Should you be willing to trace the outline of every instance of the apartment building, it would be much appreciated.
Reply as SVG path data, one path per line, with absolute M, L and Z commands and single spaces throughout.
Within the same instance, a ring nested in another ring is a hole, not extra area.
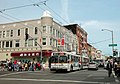
M 78 42 L 77 41 L 77 36 L 71 31 L 66 28 L 58 23 L 54 21 L 53 17 L 52 17 L 50 12 L 49 11 L 45 11 L 41 17 L 40 19 L 30 20 L 17 22 L 2 24 L 0 24 L 0 60 L 4 60 L 9 59 L 25 61 L 39 61 L 41 58 L 42 57 L 44 62 L 47 62 L 49 58 L 50 57 L 52 52 L 57 51 L 71 51 L 69 50 L 76 52 L 76 46 Z M 26 32 L 29 36 L 28 40 L 25 40 L 25 36 Z
M 67 25 L 63 26 L 65 27 L 73 32 L 73 34 L 76 34 L 77 38 L 77 43 L 78 41 L 77 45 L 78 43 L 77 48 L 78 52 L 76 53 L 83 55 L 83 53 L 86 57 L 87 55 L 87 50 L 88 52 L 87 43 L 87 33 L 83 28 L 82 29 L 80 25 L 76 24 L 69 24 L 71 25 Z

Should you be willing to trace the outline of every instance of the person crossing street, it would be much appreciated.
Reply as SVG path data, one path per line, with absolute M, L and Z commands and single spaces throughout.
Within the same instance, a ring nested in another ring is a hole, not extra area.
M 107 67 L 108 73 L 108 77 L 110 77 L 112 73 L 112 63 L 109 61 L 108 60 Z

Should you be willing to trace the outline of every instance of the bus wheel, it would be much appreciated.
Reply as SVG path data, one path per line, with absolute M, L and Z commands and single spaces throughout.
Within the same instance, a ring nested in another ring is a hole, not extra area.
M 81 68 L 81 66 L 79 64 L 79 69 L 78 70 L 82 69 Z

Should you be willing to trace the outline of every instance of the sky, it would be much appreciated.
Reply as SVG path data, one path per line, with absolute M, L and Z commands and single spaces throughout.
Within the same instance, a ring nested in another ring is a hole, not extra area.
M 51 12 L 51 14 L 55 21 L 56 21 L 62 25 L 71 24 L 79 24 L 88 34 L 88 42 L 96 48 L 100 50 L 106 55 L 112 55 L 112 48 L 108 46 L 108 45 L 112 43 L 112 35 L 110 31 L 104 30 L 106 31 L 102 31 L 100 30 L 105 29 L 112 30 L 114 35 L 114 43 L 118 45 L 117 46 L 113 47 L 119 51 L 120 51 L 120 10 L 120 0 L 0 0 L 0 24 L 22 21 L 27 20 L 38 19 L 42 16 L 43 12 L 43 11 L 47 10 Z M 36 4 L 39 3 L 39 6 L 35 6 L 31 5 L 30 7 L 25 5 Z M 13 8 L 15 7 L 20 7 L 20 8 L 10 9 L 7 8 Z M 44 4 L 38 2 L 42 2 L 45 1 L 47 2 Z M 19 6 L 26 6 L 27 7 L 21 7 Z M 4 10 L 5 8 L 5 12 Z

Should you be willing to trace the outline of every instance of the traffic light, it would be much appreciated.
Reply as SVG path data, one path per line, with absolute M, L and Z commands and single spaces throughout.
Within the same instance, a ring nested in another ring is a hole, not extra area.
M 113 56 L 117 56 L 118 54 L 118 52 L 117 51 L 113 51 Z
M 25 36 L 25 41 L 28 40 L 29 36 L 30 35 L 26 33 Z

